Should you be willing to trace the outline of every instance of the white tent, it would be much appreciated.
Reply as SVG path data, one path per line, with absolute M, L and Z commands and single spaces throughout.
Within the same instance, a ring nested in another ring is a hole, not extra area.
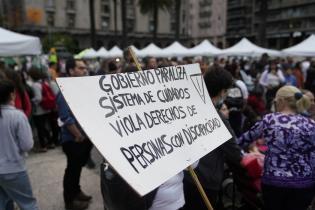
M 169 46 L 163 49 L 162 50 L 162 55 L 161 53 L 160 57 L 174 57 L 172 56 L 180 57 L 191 56 L 190 50 L 179 43 L 179 42 L 176 41 Z
M 144 48 L 140 50 L 139 51 L 137 55 L 139 57 L 144 57 L 148 56 L 159 57 L 161 56 L 163 52 L 161 51 L 163 50 L 154 44 L 152 43 L 150 44 Z
M 138 56 L 138 55 L 140 51 L 140 50 L 133 45 L 130 46 L 134 53 Z
M 96 57 L 104 58 L 108 57 L 109 52 L 103 47 L 101 47 L 96 53 Z
M 97 52 L 92 48 L 88 48 L 90 49 L 86 50 L 82 57 L 82 58 L 89 59 L 96 58 L 97 56 Z
M 109 58 L 122 57 L 123 55 L 123 51 L 117 46 L 115 46 L 109 50 L 108 52 L 108 56 Z
M 201 43 L 190 49 L 189 50 L 192 56 L 207 56 L 216 55 L 220 54 L 222 50 L 218 48 L 211 44 L 208 40 L 205 40 L 201 42 Z
M 306 39 L 300 43 L 294 46 L 287 48 L 283 50 L 283 53 L 287 55 L 300 56 L 315 56 L 315 35 L 313 34 Z
M 237 43 L 233 46 L 229 48 L 222 50 L 221 54 L 223 55 L 232 56 L 243 56 L 254 57 L 258 57 L 265 53 L 266 53 L 270 56 L 281 56 L 281 52 L 277 51 L 278 50 L 273 50 L 260 47 L 254 44 L 247 39 L 245 38 L 242 39 L 242 40 Z
M 39 38 L 37 37 L 30 36 L 17 33 L 1 28 L 0 29 L 0 56 L 9 56 L 30 55 L 37 55 L 41 54 L 41 43 Z

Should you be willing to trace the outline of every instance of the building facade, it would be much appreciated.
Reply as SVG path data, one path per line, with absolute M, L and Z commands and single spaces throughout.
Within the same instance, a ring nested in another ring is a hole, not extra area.
M 190 0 L 188 6 L 185 10 L 189 12 L 189 17 L 186 22 L 188 31 L 188 35 L 195 44 L 205 39 L 207 39 L 217 46 L 221 48 L 225 45 L 226 21 L 226 16 L 227 0 Z
M 295 44 L 303 40 L 310 34 L 315 32 L 315 9 L 315 0 L 271 0 L 267 1 L 267 8 L 265 12 L 261 13 L 261 0 L 228 0 L 227 9 L 227 28 L 226 37 L 227 45 L 231 45 L 239 41 L 242 37 L 246 37 L 257 43 L 259 42 L 260 28 L 263 24 L 266 32 L 266 38 L 265 47 L 282 49 Z M 263 23 L 263 19 L 263 15 L 266 22 L 264 25 Z
M 58 33 L 70 35 L 78 45 L 80 49 L 90 47 L 90 27 L 89 4 L 89 0 L 0 0 L 2 10 L 6 11 L 3 16 L 8 17 L 1 22 L 3 26 L 12 30 L 22 32 L 28 34 L 33 34 L 42 38 L 51 37 Z M 115 45 L 120 45 L 122 37 L 121 4 L 121 0 L 94 0 L 94 12 L 96 35 L 96 44 L 97 48 L 103 46 L 110 48 Z M 141 48 L 152 42 L 152 33 L 154 28 L 152 15 L 148 14 L 145 15 L 140 12 L 140 7 L 137 0 L 126 0 L 127 6 L 127 21 L 128 45 L 132 44 L 139 48 Z M 159 10 L 157 36 L 156 44 L 162 47 L 164 47 L 172 43 L 175 38 L 175 12 L 172 7 L 170 10 Z M 187 40 L 187 31 L 185 24 L 181 24 L 180 39 Z M 186 6 L 186 1 L 182 1 L 181 6 L 183 10 Z M 185 10 L 180 12 L 185 15 Z M 16 9 L 14 5 L 19 5 Z

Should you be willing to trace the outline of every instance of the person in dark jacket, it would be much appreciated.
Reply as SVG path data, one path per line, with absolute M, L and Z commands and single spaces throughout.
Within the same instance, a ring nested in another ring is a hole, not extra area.
M 64 176 L 63 185 L 64 190 L 63 194 L 64 196 L 65 208 L 68 210 L 79 210 L 88 209 L 89 201 L 93 198 L 87 195 L 81 190 L 80 185 L 80 177 L 82 168 L 87 162 L 90 156 L 90 152 L 92 147 L 92 144 L 87 137 L 79 125 L 77 121 L 68 106 L 63 96 L 62 96 L 60 92 L 57 96 L 57 102 L 58 108 L 59 118 L 62 124 L 61 131 L 61 142 L 63 150 L 67 158 L 67 165 Z M 87 76 L 87 70 L 86 66 L 83 61 L 77 60 L 71 58 L 66 61 L 66 68 L 68 75 L 74 77 Z
M 236 145 L 235 135 L 231 127 L 226 119 L 218 112 L 225 125 L 233 137 L 199 160 L 198 166 L 195 169 L 197 175 L 211 203 L 215 210 L 218 203 L 218 195 L 221 188 L 221 184 L 223 180 L 225 159 L 234 164 L 239 165 L 241 158 L 241 151 L 237 144 Z M 205 73 L 204 78 L 210 96 L 214 105 L 216 106 L 222 103 L 227 93 L 227 89 L 232 85 L 232 77 L 230 73 L 220 67 L 215 66 Z M 184 210 L 200 210 L 207 209 L 192 179 L 188 173 L 185 173 L 184 182 L 185 203 Z

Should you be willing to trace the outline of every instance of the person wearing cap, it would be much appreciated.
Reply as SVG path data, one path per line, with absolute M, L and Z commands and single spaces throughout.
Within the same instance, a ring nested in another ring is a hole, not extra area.
M 264 163 L 264 170 L 262 178 L 262 190 L 265 209 L 272 210 L 303 210 L 307 209 L 314 195 L 314 181 L 313 177 L 314 171 L 312 165 L 312 158 L 315 152 L 315 121 L 300 114 L 300 113 L 309 108 L 310 104 L 309 98 L 302 94 L 296 87 L 290 86 L 284 86 L 278 90 L 274 101 L 276 112 L 265 115 L 262 120 L 258 122 L 247 132 L 242 135 L 238 140 L 240 146 L 245 147 L 257 139 L 264 138 L 268 148 L 266 152 L 266 157 Z

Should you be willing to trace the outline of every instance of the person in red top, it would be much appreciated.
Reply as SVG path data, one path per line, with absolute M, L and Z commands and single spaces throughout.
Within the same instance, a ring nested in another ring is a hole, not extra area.
M 31 116 L 32 111 L 32 107 L 30 99 L 28 94 L 22 82 L 21 75 L 17 72 L 13 70 L 9 69 L 6 69 L 5 72 L 6 77 L 14 83 L 15 87 L 15 96 L 16 94 L 15 103 L 15 107 L 18 109 L 22 110 L 28 118 Z
M 302 89 L 304 85 L 304 77 L 303 73 L 301 69 L 301 62 L 297 62 L 293 71 L 293 75 L 296 77 L 297 87 L 297 88 Z

